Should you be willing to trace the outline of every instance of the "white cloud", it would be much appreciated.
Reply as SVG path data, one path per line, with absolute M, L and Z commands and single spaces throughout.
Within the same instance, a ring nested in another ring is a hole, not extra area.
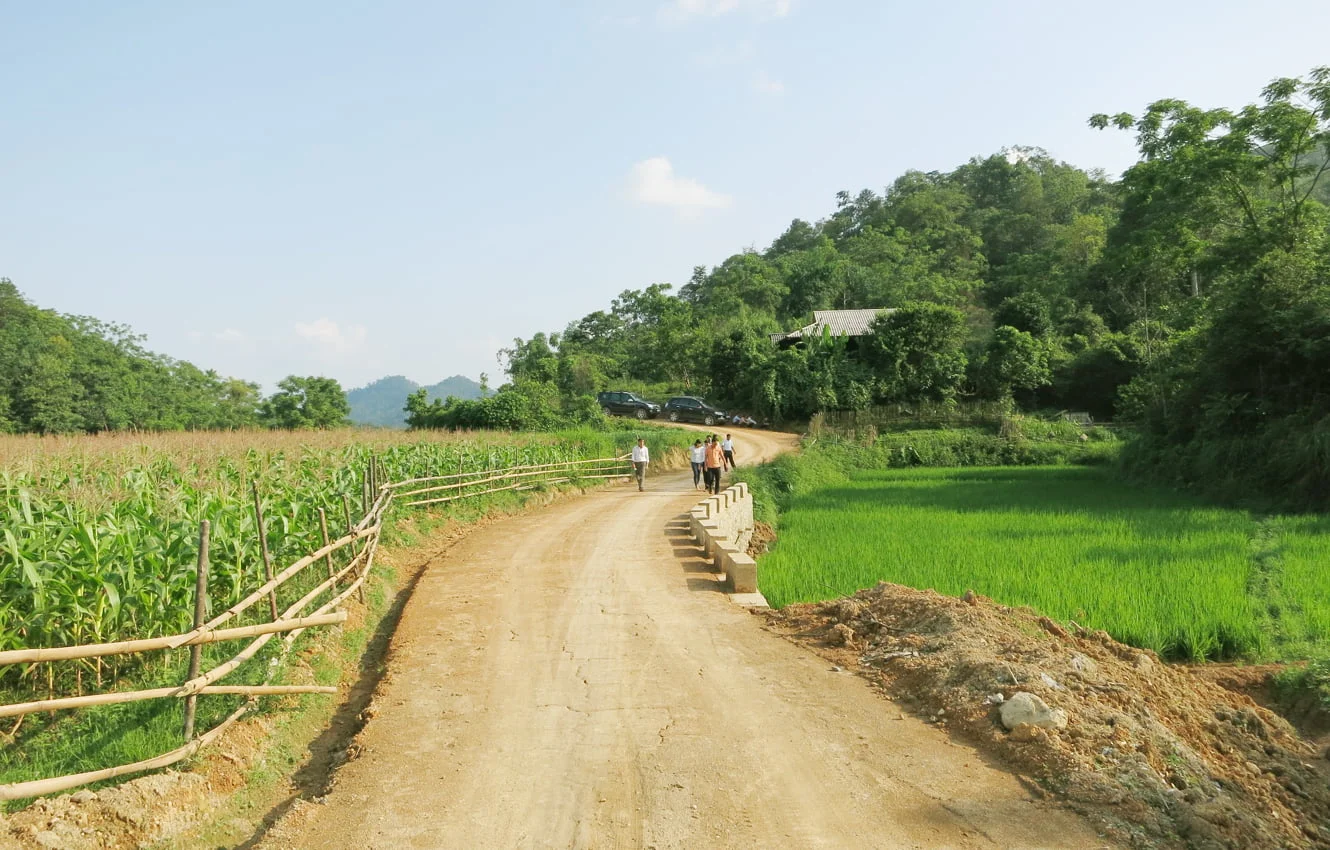
M 771 77 L 765 71 L 759 71 L 754 78 L 754 88 L 759 92 L 764 94 L 776 96 L 783 95 L 785 90 L 784 84 L 780 81 Z
M 639 162 L 633 166 L 630 182 L 632 197 L 640 203 L 672 207 L 684 215 L 694 214 L 706 209 L 726 208 L 732 204 L 732 197 L 710 190 L 695 179 L 678 177 L 667 157 L 655 157 Z
M 658 10 L 660 19 L 667 22 L 684 22 L 701 18 L 714 18 L 738 11 L 744 11 L 761 17 L 782 18 L 790 14 L 794 0 L 672 0 Z
M 214 333 L 211 335 L 214 340 L 225 343 L 239 343 L 246 340 L 246 335 L 242 332 L 234 328 L 227 328 L 219 332 Z
M 345 352 L 355 350 L 363 344 L 367 336 L 366 327 L 359 325 L 349 325 L 344 327 L 327 318 L 321 318 L 309 323 L 299 322 L 295 324 L 296 334 L 303 339 L 329 350 L 337 352 Z

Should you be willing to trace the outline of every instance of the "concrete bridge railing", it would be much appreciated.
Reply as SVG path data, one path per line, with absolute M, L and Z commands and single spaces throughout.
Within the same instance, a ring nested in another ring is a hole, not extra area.
M 746 483 L 741 482 L 701 501 L 691 510 L 689 525 L 694 538 L 703 549 L 707 558 L 713 561 L 716 571 L 724 574 L 726 587 L 733 593 L 757 593 L 757 564 L 746 552 L 754 529 L 753 500 Z

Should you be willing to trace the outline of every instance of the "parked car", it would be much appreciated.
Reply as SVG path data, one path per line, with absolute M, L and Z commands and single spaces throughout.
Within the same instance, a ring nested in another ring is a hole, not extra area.
M 597 401 L 606 415 L 632 416 L 640 420 L 657 417 L 661 411 L 661 406 L 648 401 L 633 393 L 613 391 L 597 393 Z
M 709 426 L 725 422 L 726 414 L 722 411 L 709 405 L 699 397 L 673 397 L 664 405 L 664 412 L 668 419 L 673 422 L 681 421 L 702 423 Z

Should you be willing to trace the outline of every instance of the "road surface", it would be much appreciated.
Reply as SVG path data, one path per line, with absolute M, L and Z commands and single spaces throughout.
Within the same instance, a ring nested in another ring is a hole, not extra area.
M 686 471 L 649 477 L 647 493 L 619 485 L 479 529 L 430 563 L 402 617 L 372 718 L 361 734 L 362 753 L 340 769 L 324 801 L 299 807 L 262 839 L 263 848 L 657 848 L 1074 848 L 1106 845 L 1076 816 L 1031 798 L 1018 781 L 879 696 L 861 679 L 762 629 L 756 617 L 726 599 L 686 535 L 682 514 L 699 498 Z M 736 446 L 742 463 L 792 447 L 789 435 L 743 431 Z

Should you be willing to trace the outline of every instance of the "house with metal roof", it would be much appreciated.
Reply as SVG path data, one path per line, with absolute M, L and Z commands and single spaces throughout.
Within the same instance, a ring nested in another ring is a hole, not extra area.
M 807 340 L 821 338 L 825 333 L 834 338 L 843 336 L 853 339 L 870 334 L 873 320 L 881 314 L 889 314 L 895 311 L 891 308 L 879 309 L 831 310 L 814 311 L 812 323 L 791 332 L 770 334 L 772 343 L 782 348 L 788 348 L 801 344 Z

